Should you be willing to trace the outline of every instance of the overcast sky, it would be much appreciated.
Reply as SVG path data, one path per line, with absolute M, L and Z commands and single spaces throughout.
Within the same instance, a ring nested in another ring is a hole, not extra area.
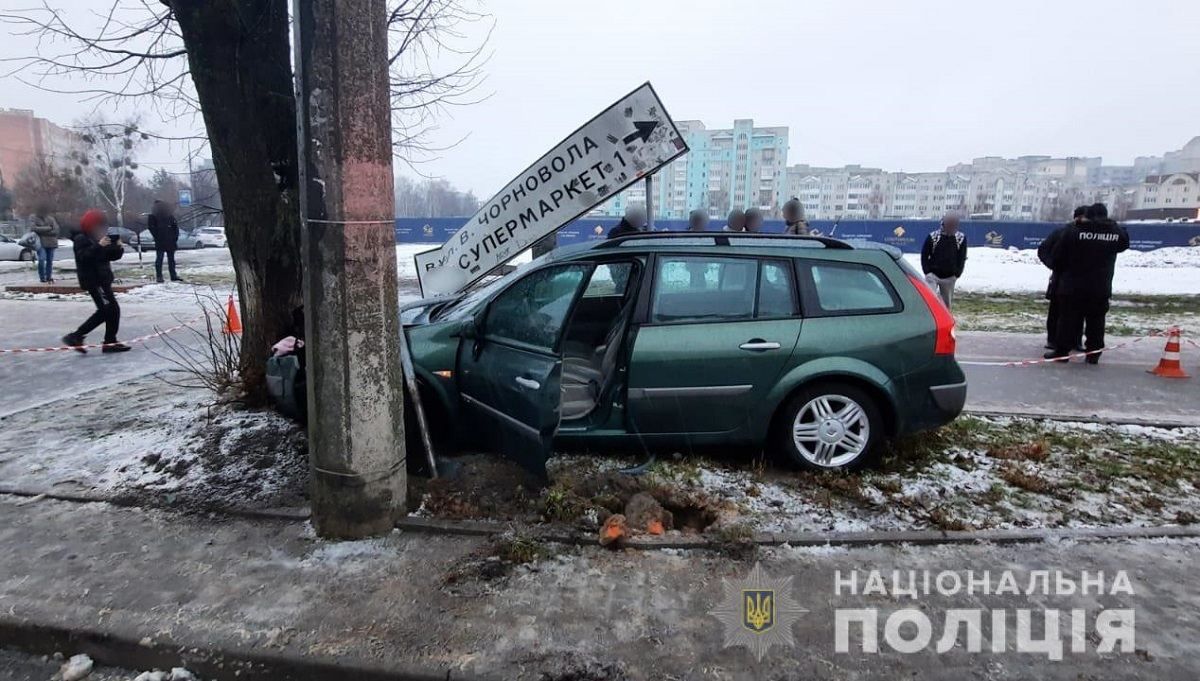
M 675 120 L 700 119 L 710 127 L 728 127 L 735 117 L 790 128 L 789 163 L 832 165 L 854 163 L 894 170 L 927 171 L 982 155 L 1101 155 L 1107 163 L 1129 163 L 1136 155 L 1161 154 L 1200 134 L 1200 2 L 1133 3 L 1129 0 L 949 1 L 741 0 L 610 0 L 586 3 L 557 0 L 491 0 L 484 5 L 494 20 L 483 92 L 492 94 L 485 102 L 443 116 L 435 143 L 467 139 L 420 169 L 487 197 L 583 122 L 646 79 L 652 82 Z M 55 121 L 68 122 L 83 112 L 74 98 L 44 94 L 8 80 L 0 82 L 0 106 L 33 108 Z M 28 39 L 0 40 L 0 54 L 28 51 Z M 52 4 L 86 7 L 85 0 L 51 0 Z M 468 29 L 481 35 L 486 25 Z

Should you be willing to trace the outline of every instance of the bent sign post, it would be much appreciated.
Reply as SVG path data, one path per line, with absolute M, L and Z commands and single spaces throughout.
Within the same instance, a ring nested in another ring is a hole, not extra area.
M 590 120 L 529 167 L 486 203 L 440 248 L 415 255 L 420 286 L 424 296 L 453 293 L 471 285 L 526 248 L 689 150 L 687 145 L 648 81 Z

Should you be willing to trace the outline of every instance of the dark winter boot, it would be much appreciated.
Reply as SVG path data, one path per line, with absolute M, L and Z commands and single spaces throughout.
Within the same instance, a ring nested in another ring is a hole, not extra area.
M 119 342 L 115 342 L 110 344 L 105 344 L 102 349 L 102 353 L 120 353 L 132 350 L 131 347 Z
M 82 354 L 86 354 L 87 350 L 83 347 L 85 339 L 84 337 L 76 333 L 70 333 L 62 337 L 62 342 L 67 346 L 72 348 Z

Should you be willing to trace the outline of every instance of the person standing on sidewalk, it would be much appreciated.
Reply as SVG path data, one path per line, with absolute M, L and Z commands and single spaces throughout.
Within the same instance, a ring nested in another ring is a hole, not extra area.
M 701 209 L 697 209 L 690 212 L 688 222 L 688 232 L 704 232 L 708 230 L 709 221 L 709 217 L 707 212 Z
M 1085 222 L 1087 206 L 1080 206 L 1075 209 L 1072 222 L 1056 229 L 1049 234 L 1038 247 L 1038 258 L 1051 272 L 1045 296 L 1049 303 L 1046 322 L 1047 334 L 1047 342 L 1044 349 L 1051 350 L 1055 349 L 1058 322 L 1061 315 L 1061 305 L 1056 293 L 1058 281 L 1058 273 L 1052 269 L 1052 255 L 1064 232 L 1071 226 L 1079 226 Z M 1073 346 L 1077 350 L 1082 351 L 1082 339 Z
M 49 206 L 44 203 L 39 203 L 35 208 L 34 213 L 28 217 L 28 229 L 38 236 L 37 252 L 39 280 L 43 283 L 53 283 L 53 265 L 54 255 L 58 245 L 59 225 L 54 217 L 50 213 Z
M 1129 234 L 1115 222 L 1109 219 L 1106 206 L 1098 202 L 1087 209 L 1085 222 L 1068 227 L 1054 249 L 1051 268 L 1059 273 L 1056 293 L 1059 298 L 1060 314 L 1054 350 L 1046 353 L 1045 358 L 1066 360 L 1082 331 L 1085 336 L 1085 350 L 1090 353 L 1086 358 L 1087 364 L 1098 364 L 1101 350 L 1104 346 L 1105 327 L 1117 255 L 1130 247 Z
M 927 282 L 940 296 L 948 309 L 952 307 L 953 292 L 957 281 L 962 275 L 967 257 L 967 246 L 965 236 L 959 230 L 959 217 L 953 213 L 947 213 L 942 220 L 940 228 L 928 235 L 922 247 L 921 258 L 922 269 Z
M 129 351 L 130 347 L 117 341 L 120 319 L 120 310 L 112 289 L 114 277 L 110 263 L 121 258 L 124 251 L 119 238 L 108 236 L 106 232 L 107 218 L 101 210 L 91 209 L 84 214 L 80 221 L 80 230 L 72 234 L 76 267 L 80 287 L 90 295 L 97 309 L 76 331 L 64 335 L 62 342 L 82 353 L 86 353 L 84 346 L 86 335 L 103 323 L 105 330 L 103 353 L 115 353 Z
M 161 200 L 155 200 L 147 220 L 147 228 L 154 239 L 156 251 L 155 261 L 156 279 L 159 284 L 164 282 L 162 269 L 164 254 L 168 262 L 169 274 L 171 281 L 183 281 L 178 276 L 176 270 L 175 253 L 177 249 L 179 234 L 179 229 L 177 221 L 170 206 Z

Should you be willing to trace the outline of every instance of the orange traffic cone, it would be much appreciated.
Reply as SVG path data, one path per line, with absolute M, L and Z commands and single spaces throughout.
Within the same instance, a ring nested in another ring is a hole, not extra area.
M 1161 377 L 1174 378 L 1189 378 L 1188 374 L 1182 370 L 1180 358 L 1180 332 L 1178 328 L 1172 328 L 1169 332 L 1163 354 L 1157 366 L 1148 372 Z
M 237 307 L 231 294 L 228 299 L 226 309 L 226 319 L 222 331 L 226 334 L 240 334 L 243 330 L 239 315 L 238 314 Z

